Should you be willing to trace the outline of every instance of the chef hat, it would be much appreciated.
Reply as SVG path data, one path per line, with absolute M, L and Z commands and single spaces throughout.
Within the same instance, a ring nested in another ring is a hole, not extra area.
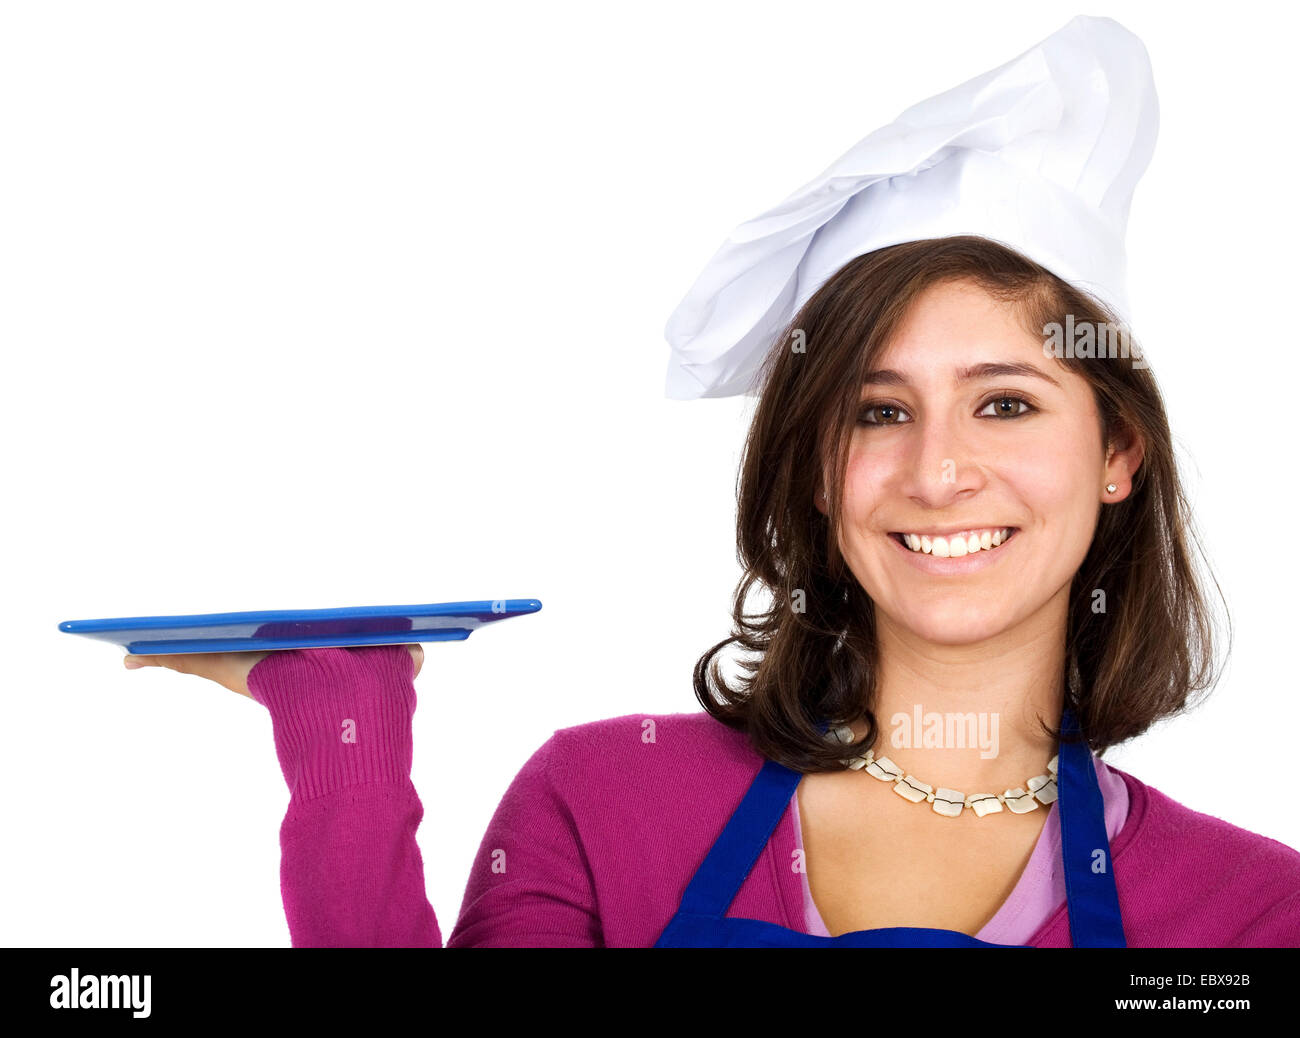
M 1103 302 L 1121 322 L 1129 323 L 1124 236 L 1132 194 L 1152 155 L 1158 127 L 1158 106 L 1149 60 L 1141 40 L 1111 18 L 1078 16 L 1044 41 L 1004 65 L 908 108 L 891 124 L 869 134 L 823 172 L 772 209 L 740 225 L 714 255 L 668 321 L 664 332 L 672 350 L 666 385 L 667 397 L 685 399 L 757 392 L 756 375 L 772 343 L 816 290 L 852 258 L 897 243 L 969 233 L 1000 241 Z

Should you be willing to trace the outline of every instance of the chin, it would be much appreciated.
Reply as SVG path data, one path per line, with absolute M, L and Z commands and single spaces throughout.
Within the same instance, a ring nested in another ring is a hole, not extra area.
M 978 644 L 993 638 L 1007 631 L 1012 626 L 1012 617 L 1000 614 L 976 615 L 965 609 L 937 609 L 918 614 L 907 612 L 890 614 L 893 623 L 914 636 L 928 643 L 951 646 Z

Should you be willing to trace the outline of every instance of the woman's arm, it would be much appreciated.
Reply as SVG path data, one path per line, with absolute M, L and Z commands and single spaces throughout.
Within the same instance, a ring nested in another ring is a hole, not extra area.
M 401 645 L 360 648 L 293 650 L 270 653 L 248 672 L 247 691 L 271 712 L 277 754 L 292 796 L 281 830 L 281 889 L 294 947 L 441 947 L 441 931 L 425 893 L 422 860 L 415 836 L 424 811 L 410 779 L 412 755 L 411 720 L 416 704 L 411 655 Z M 564 768 L 571 765 L 555 734 L 532 755 L 507 789 L 486 831 L 472 869 L 459 921 L 446 946 L 597 946 L 602 943 L 592 878 L 560 784 Z
M 441 937 L 435 914 L 426 897 L 422 861 L 415 835 L 424 811 L 410 778 L 412 755 L 411 721 L 416 703 L 411 655 L 402 645 L 271 652 L 248 672 L 248 690 L 271 713 L 277 756 L 291 795 L 281 830 L 281 889 L 293 947 L 441 947 Z

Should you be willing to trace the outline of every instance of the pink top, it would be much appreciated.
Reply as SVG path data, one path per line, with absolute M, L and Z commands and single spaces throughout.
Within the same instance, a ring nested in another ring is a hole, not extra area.
M 445 946 L 650 947 L 677 910 L 685 887 L 764 763 L 742 734 L 698 712 L 654 715 L 631 714 L 557 730 L 525 761 L 497 806 L 472 864 L 460 913 Z M 280 831 L 282 896 L 291 939 L 295 947 L 442 947 L 442 929 L 426 897 L 417 830 L 424 813 L 411 779 L 411 721 L 416 704 L 411 656 L 403 646 L 273 651 L 250 671 L 249 690 L 269 711 L 277 754 L 291 796 Z M 1117 768 L 1109 768 L 1127 787 L 1127 819 L 1111 841 L 1113 867 L 1128 946 L 1300 946 L 1300 853 L 1282 843 L 1189 809 Z M 727 913 L 806 932 L 807 920 L 794 811 L 787 808 Z M 1024 943 L 1039 947 L 1068 947 L 1071 941 L 1064 897 L 1040 920 L 1040 880 L 1022 881 L 994 923 L 1037 928 Z M 1046 830 L 1033 854 L 1056 854 Z M 441 835 L 424 834 L 436 851 Z
M 1067 898 L 1062 860 L 1058 802 L 1053 802 L 1043 828 L 1023 872 L 1008 898 L 996 913 L 975 935 L 977 939 L 993 944 L 1025 945 Z M 1103 799 L 1105 823 L 1108 837 L 1113 842 L 1128 817 L 1129 798 L 1127 788 L 1120 774 L 1094 755 L 1093 761 Z M 831 936 L 812 898 L 806 871 L 800 872 L 805 915 L 805 932 L 821 936 Z M 797 793 L 791 797 L 791 809 L 798 848 L 803 848 Z

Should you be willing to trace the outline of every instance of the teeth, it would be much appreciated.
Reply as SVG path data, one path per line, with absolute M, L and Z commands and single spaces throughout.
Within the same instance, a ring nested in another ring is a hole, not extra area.
M 903 533 L 902 538 L 909 549 L 914 552 L 929 554 L 939 558 L 959 557 L 996 548 L 1010 538 L 1010 528 L 980 530 L 948 537 L 931 537 L 923 534 Z

